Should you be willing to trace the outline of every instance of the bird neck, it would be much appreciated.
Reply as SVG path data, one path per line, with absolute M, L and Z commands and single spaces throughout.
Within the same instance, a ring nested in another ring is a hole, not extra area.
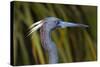
M 41 42 L 43 47 L 46 52 L 48 52 L 49 59 L 49 63 L 52 64 L 53 63 L 57 63 L 58 61 L 57 48 L 53 41 L 51 39 L 51 31 L 49 30 L 47 30 L 47 27 L 46 29 L 44 25 L 40 30 Z
M 44 48 L 45 46 L 48 47 L 48 44 L 52 44 L 53 42 L 51 39 L 51 31 L 46 29 L 45 26 L 42 26 L 41 30 L 40 28 L 40 34 L 42 45 Z

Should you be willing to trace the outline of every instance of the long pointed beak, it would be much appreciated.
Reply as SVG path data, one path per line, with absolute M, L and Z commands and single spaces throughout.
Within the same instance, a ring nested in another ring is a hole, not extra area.
M 88 25 L 80 24 L 73 23 L 69 22 L 65 22 L 61 21 L 59 25 L 61 28 L 70 27 L 88 27 Z

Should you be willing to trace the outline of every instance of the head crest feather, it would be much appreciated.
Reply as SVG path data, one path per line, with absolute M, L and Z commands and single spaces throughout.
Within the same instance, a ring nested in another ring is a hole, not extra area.
M 29 31 L 27 36 L 31 35 L 34 31 L 38 30 L 44 23 L 42 21 L 44 20 L 41 20 L 31 25 L 29 28 L 30 31 Z

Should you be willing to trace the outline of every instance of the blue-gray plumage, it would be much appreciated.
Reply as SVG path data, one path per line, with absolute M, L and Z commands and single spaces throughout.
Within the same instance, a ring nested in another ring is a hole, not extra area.
M 44 49 L 48 54 L 49 58 L 49 63 L 52 64 L 53 62 L 53 64 L 58 62 L 58 59 L 57 48 L 55 44 L 51 39 L 51 34 L 52 30 L 55 30 L 53 29 L 60 27 L 58 28 L 72 27 L 88 27 L 88 26 L 83 24 L 79 24 L 67 22 L 62 21 L 62 20 L 55 17 L 48 17 L 36 23 L 31 26 L 31 30 L 29 34 L 33 32 L 39 28 L 40 28 L 40 32 L 41 42 Z

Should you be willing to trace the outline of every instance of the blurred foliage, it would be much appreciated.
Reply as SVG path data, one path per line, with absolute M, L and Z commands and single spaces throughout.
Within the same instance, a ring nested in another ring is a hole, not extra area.
M 32 36 L 26 37 L 28 31 L 29 26 L 38 21 L 45 18 L 45 17 L 52 16 L 59 18 L 65 21 L 71 21 L 76 23 L 80 23 L 88 25 L 89 27 L 85 29 L 81 28 L 71 28 L 61 29 L 59 28 L 53 31 L 52 32 L 52 38 L 56 45 L 57 45 L 59 58 L 59 63 L 79 62 L 86 61 L 93 61 L 97 60 L 97 8 L 96 6 L 76 5 L 57 4 L 51 3 L 37 3 L 29 2 L 13 1 L 15 2 L 11 2 L 11 10 L 12 16 L 11 16 L 13 27 L 13 44 L 11 44 L 12 48 L 11 48 L 13 52 L 11 58 L 12 59 L 11 64 L 14 65 L 23 65 L 40 64 L 47 64 L 48 62 L 48 58 L 47 53 L 44 52 L 44 50 L 41 45 L 40 35 L 39 30 L 33 33 Z

